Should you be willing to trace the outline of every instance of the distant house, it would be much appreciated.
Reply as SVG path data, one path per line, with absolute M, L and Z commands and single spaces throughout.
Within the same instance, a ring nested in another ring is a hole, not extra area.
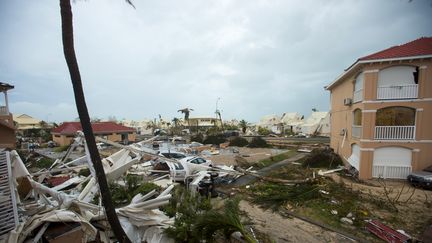
M 389 48 L 358 59 L 339 76 L 336 80 L 325 88 L 331 92 L 331 146 L 345 161 L 358 170 L 360 179 L 380 178 L 391 178 L 406 179 L 408 174 L 413 170 L 421 170 L 432 165 L 432 37 L 423 37 L 405 44 Z
M 308 135 L 330 136 L 330 116 L 329 112 L 312 112 L 312 113 L 304 122 L 300 127 L 301 133 Z
M 34 129 L 38 129 L 42 128 L 41 125 L 41 120 L 34 118 L 29 115 L 25 114 L 20 114 L 22 115 L 13 115 L 13 121 L 15 122 L 17 130 L 21 131 L 23 130 Z
M 13 121 L 13 117 L 10 112 L 8 102 L 7 91 L 15 88 L 12 85 L 5 83 L 0 82 L 0 90 L 3 94 L 4 99 L 1 99 L 0 104 L 0 148 L 5 148 L 14 149 L 16 146 L 15 127 Z
M 292 112 L 290 113 L 283 113 L 282 117 L 280 121 L 283 123 L 284 129 L 286 131 L 290 131 L 293 133 L 297 133 L 301 132 L 301 125 L 304 123 L 303 116 L 296 112 Z
M 132 128 L 121 125 L 114 122 L 96 122 L 92 124 L 92 128 L 95 135 L 114 142 L 135 142 L 136 136 L 136 129 Z M 62 146 L 71 144 L 72 141 L 78 131 L 82 131 L 82 128 L 80 122 L 63 122 L 59 127 L 52 129 L 51 133 L 52 135 L 53 141 Z
M 208 128 L 216 126 L 219 127 L 221 126 L 221 123 L 219 119 L 214 117 L 206 116 L 197 116 L 193 117 L 189 117 L 189 121 L 188 121 L 184 122 L 186 123 L 185 125 L 190 125 L 191 129 L 198 128 L 198 129 L 205 128 L 203 129 Z
M 276 134 L 281 134 L 283 131 L 283 125 L 280 117 L 274 114 L 270 115 L 267 115 L 261 118 L 260 122 L 256 124 L 258 131 L 258 127 L 266 128 L 267 129 Z

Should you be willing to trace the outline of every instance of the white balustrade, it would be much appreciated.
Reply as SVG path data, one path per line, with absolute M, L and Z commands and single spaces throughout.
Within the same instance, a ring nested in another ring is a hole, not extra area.
M 418 96 L 418 85 L 416 84 L 406 84 L 404 85 L 399 85 L 383 86 L 379 86 L 377 90 L 377 99 L 402 99 L 417 98 Z
M 380 140 L 411 140 L 415 138 L 415 126 L 375 126 L 375 139 Z

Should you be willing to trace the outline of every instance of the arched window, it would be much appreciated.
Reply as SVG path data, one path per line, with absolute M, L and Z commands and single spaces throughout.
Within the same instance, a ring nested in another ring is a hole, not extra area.
M 353 113 L 353 125 L 357 126 L 361 126 L 362 124 L 362 111 L 359 109 L 355 109 Z
M 388 107 L 377 110 L 376 117 L 376 126 L 414 126 L 415 124 L 415 116 L 416 110 L 412 108 L 406 107 Z

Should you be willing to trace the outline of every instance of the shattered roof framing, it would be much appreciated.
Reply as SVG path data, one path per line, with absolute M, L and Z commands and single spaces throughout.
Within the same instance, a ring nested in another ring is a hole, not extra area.
M 16 183 L 8 182 L 17 196 L 18 203 L 23 211 L 29 210 L 27 216 L 21 215 L 21 221 L 14 230 L 9 231 L 8 242 L 23 242 L 29 236 L 43 237 L 45 231 L 51 227 L 50 222 L 75 222 L 80 224 L 83 231 L 82 237 L 89 240 L 95 239 L 98 230 L 90 223 L 96 221 L 105 222 L 106 218 L 103 207 L 92 203 L 93 198 L 97 195 L 99 189 L 95 177 L 91 175 L 86 178 L 75 176 L 52 188 L 45 186 L 40 182 L 50 174 L 75 171 L 74 174 L 84 167 L 92 167 L 83 133 L 77 133 L 74 143 L 70 145 L 70 150 L 78 146 L 84 146 L 86 155 L 66 163 L 70 153 L 66 153 L 62 159 L 57 160 L 49 169 L 30 174 L 16 151 L 8 153 L 11 162 L 12 174 L 11 178 L 29 185 L 24 195 L 25 206 L 20 200 L 18 192 L 19 187 L 15 187 Z M 134 242 L 149 241 L 156 238 L 165 242 L 170 240 L 164 234 L 162 228 L 173 224 L 173 219 L 167 216 L 157 208 L 169 203 L 170 193 L 174 186 L 171 182 L 164 191 L 157 196 L 156 191 L 152 191 L 145 195 L 138 194 L 134 196 L 130 204 L 116 209 L 116 213 L 124 230 L 129 238 Z M 123 175 L 135 164 L 139 162 L 144 155 L 149 155 L 153 158 L 159 158 L 168 163 L 181 164 L 178 160 L 166 158 L 158 154 L 153 150 L 144 145 L 153 142 L 158 136 L 138 143 L 125 146 L 99 138 L 96 139 L 120 148 L 117 152 L 101 160 L 108 180 L 115 181 Z M 216 168 L 194 164 L 190 164 L 190 174 L 192 178 L 203 179 L 210 169 L 217 170 L 222 174 L 233 174 L 237 176 L 242 174 L 228 167 Z M 100 237 L 108 240 L 112 234 L 108 228 L 104 231 L 99 231 Z M 144 162 L 144 168 L 151 168 L 151 162 Z M 62 190 L 74 185 L 69 194 Z M 80 192 L 77 185 L 81 185 L 87 182 L 87 184 Z M 162 180 L 170 174 L 154 179 Z M 39 181 L 35 181 L 33 177 L 40 175 Z M 69 166 L 87 162 L 86 164 L 71 167 Z M 27 198 L 34 198 L 35 201 L 28 202 Z M 196 184 L 198 180 L 194 180 Z

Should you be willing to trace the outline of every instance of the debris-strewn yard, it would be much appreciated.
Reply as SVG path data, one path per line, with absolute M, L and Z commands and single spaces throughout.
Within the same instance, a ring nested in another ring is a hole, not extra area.
M 112 200 L 118 216 L 129 238 L 136 242 L 158 236 L 161 242 L 186 242 L 239 240 L 249 242 L 348 242 L 352 240 L 378 242 L 378 238 L 365 229 L 368 220 L 378 220 L 395 229 L 401 229 L 416 239 L 432 221 L 432 192 L 413 188 L 404 182 L 383 180 L 360 181 L 346 171 L 340 158 L 326 147 L 309 150 L 262 148 L 255 148 L 193 143 L 178 145 L 158 141 L 154 138 L 126 146 L 117 144 L 100 150 Z M 10 181 L 11 186 L 18 185 L 16 198 L 19 211 L 18 228 L 8 236 L 20 240 L 37 238 L 50 239 L 52 230 L 59 230 L 67 236 L 76 234 L 88 241 L 114 242 L 114 237 L 103 213 L 103 207 L 92 167 L 87 158 L 83 136 L 79 134 L 74 143 L 63 152 L 47 151 L 16 154 L 11 152 L 11 165 L 15 168 Z M 57 223 L 72 227 L 60 230 Z M 51 219 L 54 213 L 61 216 L 57 219 Z M 76 215 L 79 219 L 71 220 L 71 215 Z
M 242 194 L 248 202 L 259 206 L 264 209 L 268 209 L 267 214 L 276 213 L 284 217 L 296 216 L 305 217 L 318 224 L 324 225 L 358 239 L 363 239 L 369 241 L 380 241 L 365 229 L 366 220 L 377 219 L 395 229 L 401 229 L 413 237 L 419 237 L 426 227 L 432 223 L 432 192 L 414 188 L 403 181 L 372 180 L 366 183 L 353 180 L 350 176 L 340 175 L 335 173 L 324 176 L 317 176 L 318 168 L 309 168 L 313 163 L 310 156 L 296 163 L 287 165 L 267 175 L 267 177 L 281 179 L 289 181 L 310 178 L 306 183 L 277 183 L 267 180 L 259 180 L 254 183 L 234 190 L 233 192 Z M 321 160 L 317 164 L 328 167 L 335 167 L 334 165 L 330 166 Z M 292 224 L 291 219 L 286 219 L 287 228 Z M 260 226 L 259 218 L 254 222 Z M 282 239 L 282 235 L 273 236 Z

